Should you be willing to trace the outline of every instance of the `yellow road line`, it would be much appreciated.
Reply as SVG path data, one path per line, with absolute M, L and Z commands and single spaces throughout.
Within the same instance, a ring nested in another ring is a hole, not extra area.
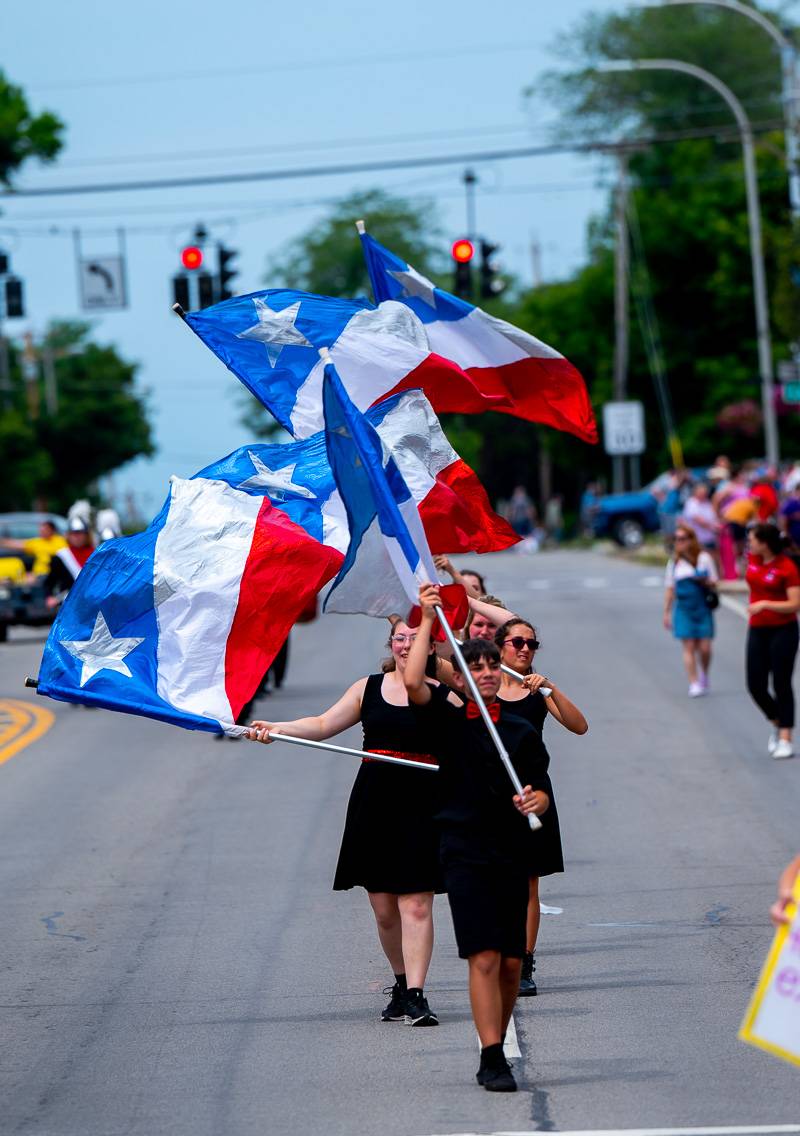
M 32 703 L 9 699 L 0 699 L 0 765 L 11 758 L 22 749 L 36 741 L 50 729 L 55 721 L 55 716 L 50 710 Z

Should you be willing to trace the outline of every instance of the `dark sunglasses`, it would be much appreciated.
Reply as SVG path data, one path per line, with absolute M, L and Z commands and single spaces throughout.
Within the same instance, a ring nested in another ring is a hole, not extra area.
M 527 646 L 529 650 L 533 652 L 540 647 L 539 641 L 534 638 L 524 638 L 520 636 L 515 636 L 508 639 L 504 640 L 504 644 L 510 644 L 518 651 Z

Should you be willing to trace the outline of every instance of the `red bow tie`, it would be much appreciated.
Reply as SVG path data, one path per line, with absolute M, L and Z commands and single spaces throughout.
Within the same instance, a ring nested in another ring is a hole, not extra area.
M 466 707 L 466 715 L 467 719 L 476 719 L 482 716 L 477 704 L 473 701 L 468 701 Z M 486 706 L 492 721 L 496 724 L 500 719 L 500 712 L 501 710 L 499 702 L 496 701 Z

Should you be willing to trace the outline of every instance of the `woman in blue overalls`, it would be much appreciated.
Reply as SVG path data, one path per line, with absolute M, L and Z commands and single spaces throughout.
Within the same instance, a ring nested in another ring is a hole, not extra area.
M 714 624 L 710 596 L 716 596 L 717 569 L 710 553 L 701 549 L 694 530 L 679 520 L 675 531 L 673 556 L 667 565 L 665 582 L 664 625 L 682 643 L 683 659 L 689 681 L 689 697 L 707 695 L 709 688 L 708 674 L 711 661 L 711 646 L 714 635 Z

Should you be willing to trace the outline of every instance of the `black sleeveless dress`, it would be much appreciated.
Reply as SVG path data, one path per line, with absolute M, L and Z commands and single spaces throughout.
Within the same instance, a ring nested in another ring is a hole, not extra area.
M 536 840 L 531 842 L 533 854 L 529 868 L 531 876 L 543 876 L 563 872 L 564 865 L 559 823 L 555 799 L 551 783 L 548 792 L 550 799 L 550 806 L 547 811 L 541 818 L 543 828 L 536 834 Z M 541 736 L 548 711 L 544 697 L 538 691 L 519 700 L 501 700 L 508 712 L 530 722 Z M 549 767 L 550 757 L 547 753 L 547 766 Z
M 344 890 L 360 885 L 370 892 L 404 894 L 444 890 L 439 864 L 439 832 L 433 818 L 438 809 L 438 773 L 374 761 L 362 762 L 351 792 L 333 889 Z M 376 674 L 368 677 L 362 701 L 361 719 L 364 732 L 363 749 L 426 755 L 429 751 L 415 712 L 409 707 L 393 706 L 384 700 L 381 689 L 384 675 Z

